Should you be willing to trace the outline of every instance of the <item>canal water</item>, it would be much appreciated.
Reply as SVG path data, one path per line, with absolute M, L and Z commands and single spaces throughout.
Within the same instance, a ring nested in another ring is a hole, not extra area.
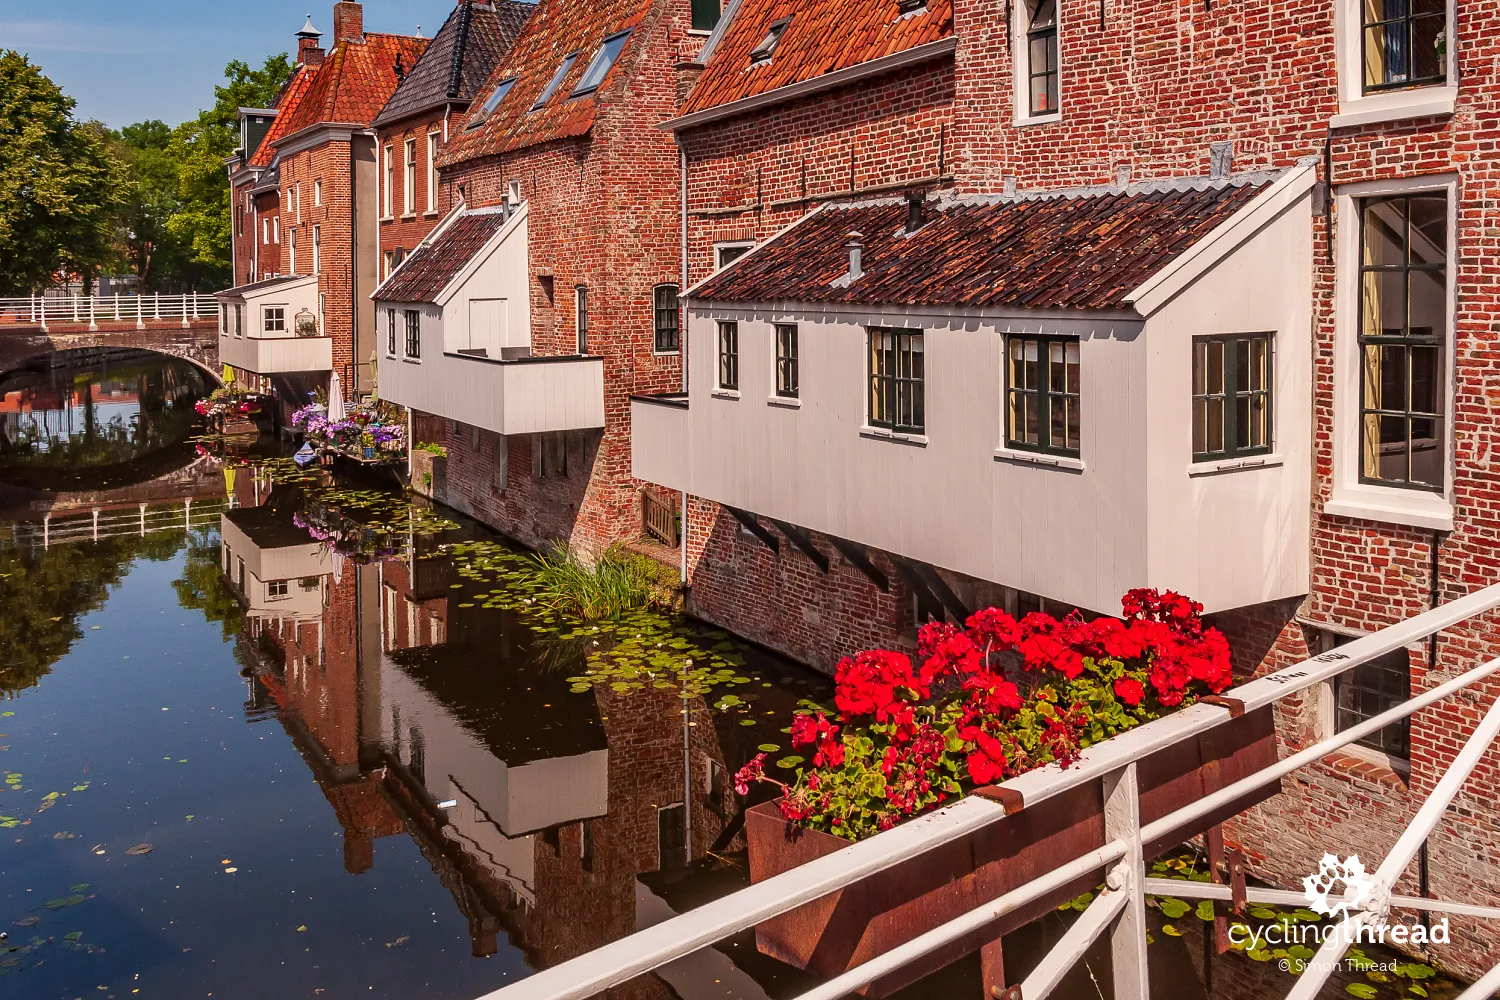
M 828 698 L 826 679 L 681 618 L 644 611 L 598 631 L 542 613 L 525 557 L 448 512 L 413 507 L 379 484 L 298 475 L 287 460 L 234 454 L 192 438 L 190 372 L 158 366 L 76 369 L 61 391 L 30 384 L 6 393 L 0 568 L 0 904 L 0 998 L 291 997 L 472 998 L 699 905 L 748 883 L 731 773 L 763 747 L 786 747 L 783 729 L 802 700 Z M 618 998 L 787 998 L 815 984 L 813 978 L 759 954 L 748 934 L 611 991 Z M 1201 923 L 1189 915 L 1168 931 L 1154 916 L 1153 994 L 1166 998 L 1283 996 L 1294 980 L 1273 962 L 1224 955 L 1205 982 Z M 1019 977 L 1068 926 L 1062 912 L 1006 939 L 1008 972 Z M 979 997 L 977 961 L 971 959 L 903 992 L 906 997 Z M 1054 996 L 1110 1000 L 1107 953 L 1096 947 Z M 174 448 L 176 466 L 143 479 L 134 463 Z M 1404 987 L 1352 975 L 1329 988 L 1369 984 L 1379 996 L 1411 996 Z M 87 464 L 111 440 L 110 460 Z

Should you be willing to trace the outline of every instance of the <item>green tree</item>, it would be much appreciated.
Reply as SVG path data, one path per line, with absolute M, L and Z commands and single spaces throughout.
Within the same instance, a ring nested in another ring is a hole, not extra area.
M 161 120 L 149 120 L 124 127 L 110 136 L 117 154 L 127 167 L 128 179 L 120 208 L 118 242 L 124 263 L 140 280 L 142 290 L 156 290 L 166 281 L 198 288 L 201 268 L 192 262 L 190 253 L 168 229 L 168 220 L 181 208 L 179 166 L 169 150 L 173 131 Z
M 167 230 L 185 247 L 188 258 L 210 270 L 215 283 L 223 283 L 230 278 L 230 191 L 224 161 L 239 144 L 238 107 L 271 107 L 292 71 L 293 64 L 284 52 L 267 58 L 261 69 L 253 69 L 241 60 L 230 61 L 225 70 L 226 85 L 215 87 L 215 104 L 175 130 L 167 151 L 178 169 L 180 206 L 168 219 Z
M 112 154 L 104 127 L 96 122 L 78 123 L 72 115 L 77 104 L 22 54 L 0 49 L 0 295 L 26 295 L 52 283 L 60 271 L 80 273 L 88 283 L 113 255 L 115 214 L 124 183 L 123 164 Z

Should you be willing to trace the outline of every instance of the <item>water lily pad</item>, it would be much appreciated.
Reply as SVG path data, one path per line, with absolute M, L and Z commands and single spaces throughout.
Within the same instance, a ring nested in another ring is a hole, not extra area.
M 1203 900 L 1198 903 L 1195 911 L 1200 920 L 1211 922 L 1215 920 L 1216 916 L 1214 904 L 1212 900 Z
M 1183 933 L 1171 924 L 1164 924 L 1162 927 L 1162 932 L 1171 937 L 1181 937 Z
M 52 910 L 56 910 L 71 906 L 76 905 L 85 901 L 86 897 L 79 893 L 75 893 L 66 897 L 50 900 L 44 904 L 47 909 Z
M 1170 920 L 1175 920 L 1185 915 L 1191 908 L 1187 903 L 1172 897 L 1163 897 L 1157 902 L 1164 916 Z
M 1377 988 L 1365 983 L 1352 983 L 1345 986 L 1345 991 L 1351 995 L 1366 1000 L 1372 1000 L 1379 995 Z

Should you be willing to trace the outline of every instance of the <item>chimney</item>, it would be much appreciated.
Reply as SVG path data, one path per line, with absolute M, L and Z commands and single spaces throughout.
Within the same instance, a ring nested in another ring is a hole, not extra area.
M 298 40 L 297 63 L 301 65 L 316 66 L 322 62 L 325 54 L 320 45 L 321 32 L 314 27 L 309 13 L 302 29 L 297 32 L 295 36 Z
M 848 272 L 831 282 L 831 287 L 846 288 L 863 275 L 862 264 L 862 234 L 857 231 L 851 231 L 844 246 L 848 253 Z
M 913 234 L 921 228 L 924 223 L 923 214 L 925 195 L 923 191 L 908 191 L 906 196 L 907 204 L 907 217 L 905 231 L 907 235 Z
M 334 30 L 334 43 L 347 42 L 363 43 L 362 5 L 354 0 L 341 0 L 333 6 Z

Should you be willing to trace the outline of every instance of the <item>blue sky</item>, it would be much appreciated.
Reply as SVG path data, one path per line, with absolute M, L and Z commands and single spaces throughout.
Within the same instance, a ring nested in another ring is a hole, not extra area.
M 96 118 L 113 127 L 156 117 L 172 125 L 193 116 L 212 101 L 212 87 L 222 81 L 224 64 L 236 58 L 258 66 L 271 53 L 294 50 L 293 36 L 311 10 L 314 25 L 324 32 L 324 46 L 330 45 L 332 0 L 137 0 L 132 4 L 103 0 L 5 0 L 0 5 L 0 49 L 11 48 L 26 54 L 77 101 L 79 118 Z M 368 30 L 411 34 L 420 23 L 422 34 L 432 37 L 457 0 L 365 0 L 364 23 Z

